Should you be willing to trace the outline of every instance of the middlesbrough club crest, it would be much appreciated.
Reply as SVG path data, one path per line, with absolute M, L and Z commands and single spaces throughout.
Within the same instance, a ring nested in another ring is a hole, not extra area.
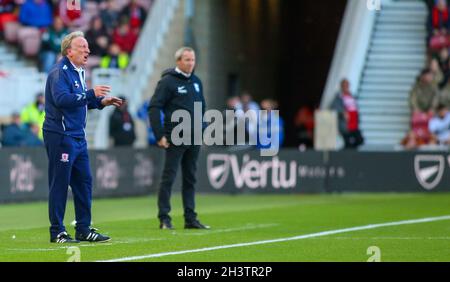
M 65 162 L 65 163 L 69 162 L 69 154 L 65 153 L 64 152 L 61 156 L 61 162 Z

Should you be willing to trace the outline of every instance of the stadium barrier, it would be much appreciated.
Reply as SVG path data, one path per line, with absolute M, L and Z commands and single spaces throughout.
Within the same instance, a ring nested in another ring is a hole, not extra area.
M 154 192 L 156 185 L 159 181 L 160 173 L 156 170 L 161 167 L 162 151 L 156 148 L 141 150 L 124 148 L 111 150 L 90 150 L 90 162 L 93 181 L 93 196 L 98 198 L 105 197 L 118 197 L 144 195 Z M 48 176 L 47 171 L 48 163 L 46 153 L 43 148 L 9 149 L 0 149 L 0 202 L 12 202 L 46 200 L 48 196 Z
M 234 151 L 220 149 L 204 148 L 200 155 L 197 176 L 198 180 L 197 191 L 204 193 L 228 193 L 232 194 L 253 193 L 313 193 L 336 192 L 439 192 L 450 191 L 450 152 L 357 152 L 353 151 L 323 152 L 312 151 L 300 152 L 296 150 L 284 149 L 275 157 L 261 157 L 258 150 Z M 93 193 L 94 197 L 112 197 L 135 196 L 156 193 L 160 180 L 163 163 L 163 151 L 157 148 L 142 149 L 119 148 L 107 150 L 90 150 L 90 157 L 94 188 Z M 44 148 L 8 149 L 0 149 L 0 202 L 12 202 L 46 200 L 48 192 L 47 159 Z M 174 184 L 174 191 L 181 191 L 181 169 Z

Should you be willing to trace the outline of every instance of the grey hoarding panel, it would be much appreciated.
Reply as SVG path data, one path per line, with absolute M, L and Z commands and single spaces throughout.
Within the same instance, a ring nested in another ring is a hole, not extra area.
M 0 150 L 0 202 L 18 201 L 41 200 L 46 199 L 48 194 L 47 173 L 47 157 L 44 150 L 40 149 L 35 149 L 28 148 L 19 150 L 3 149 Z
M 160 170 L 162 159 L 162 151 L 156 148 L 151 148 L 143 150 L 135 150 L 131 148 L 123 148 L 104 151 L 89 151 L 93 182 L 93 193 L 94 197 L 128 196 L 141 195 L 156 191 L 160 176 Z M 46 200 L 48 196 L 48 177 L 47 173 L 48 161 L 44 148 L 29 148 L 7 149 L 0 149 L 0 202 L 8 202 L 38 200 Z
M 94 181 L 94 186 L 93 195 L 97 197 L 100 196 L 115 196 L 140 195 L 155 191 L 159 180 L 160 174 L 159 169 L 162 158 L 161 150 L 155 148 L 151 148 L 146 150 L 134 150 L 130 148 L 117 148 L 117 149 L 101 151 L 91 151 L 90 156 L 91 168 Z
M 259 150 L 251 150 L 235 152 L 231 152 L 225 149 L 219 150 L 220 149 L 210 150 L 202 151 L 199 164 L 198 178 L 198 190 L 204 192 L 250 193 L 288 193 L 311 192 L 322 192 L 323 183 L 324 179 L 321 175 L 324 169 L 323 160 L 323 154 L 316 152 L 306 152 L 302 153 L 296 150 L 286 150 L 280 151 L 278 155 L 274 157 L 261 157 Z
M 329 191 L 380 192 L 388 191 L 403 192 L 450 191 L 450 153 L 438 152 L 364 152 L 346 151 L 327 153 L 310 151 L 304 152 L 289 149 L 283 150 L 275 157 L 261 157 L 258 150 L 232 151 L 225 148 L 203 148 L 200 154 L 197 173 L 197 191 L 205 193 L 317 193 Z M 135 150 L 130 148 L 90 151 L 91 169 L 94 181 L 93 193 L 95 197 L 134 196 L 157 192 L 161 176 L 164 158 L 164 150 L 153 147 L 145 150 Z M 47 161 L 45 149 L 0 149 L 0 202 L 39 200 L 46 200 L 48 192 Z M 182 172 L 180 168 L 173 189 L 180 192 Z
M 345 177 L 331 179 L 327 188 L 339 191 L 378 192 L 390 191 L 395 192 L 403 192 L 450 191 L 450 172 L 449 153 L 437 152 L 357 152 L 350 151 L 331 153 L 330 160 L 330 165 L 345 168 Z

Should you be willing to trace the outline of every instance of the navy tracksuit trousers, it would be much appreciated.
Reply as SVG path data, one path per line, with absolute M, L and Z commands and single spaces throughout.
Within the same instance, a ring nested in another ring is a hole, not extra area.
M 158 217 L 161 221 L 172 219 L 169 215 L 171 208 L 170 201 L 172 186 L 176 176 L 178 168 L 181 162 L 182 176 L 182 197 L 184 212 L 184 217 L 186 222 L 193 222 L 197 217 L 195 210 L 195 190 L 197 163 L 200 150 L 200 146 L 193 145 L 189 146 L 174 146 L 172 143 L 169 148 L 165 149 L 165 162 L 158 197 L 158 206 L 159 208 Z
M 51 238 L 55 238 L 60 232 L 66 231 L 63 221 L 66 207 L 68 188 L 70 185 L 72 192 L 75 206 L 76 224 L 76 233 L 86 234 L 90 232 L 92 192 L 92 177 L 90 167 L 86 140 L 74 138 L 69 136 L 51 132 L 44 131 L 44 140 L 47 152 L 49 163 L 48 171 L 49 185 L 49 217 L 51 225 L 50 230 L 50 234 Z

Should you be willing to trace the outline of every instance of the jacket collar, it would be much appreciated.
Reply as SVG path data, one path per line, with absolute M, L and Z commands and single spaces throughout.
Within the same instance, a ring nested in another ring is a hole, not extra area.
M 187 78 L 189 78 L 193 75 L 192 74 L 188 74 L 182 71 L 177 67 L 175 68 L 175 72 L 176 72 L 180 74 L 181 74 Z
M 85 69 L 81 68 L 83 67 L 78 68 L 71 62 L 67 56 L 64 56 L 62 60 L 62 65 L 64 65 L 73 70 L 77 72 L 79 72 Z

